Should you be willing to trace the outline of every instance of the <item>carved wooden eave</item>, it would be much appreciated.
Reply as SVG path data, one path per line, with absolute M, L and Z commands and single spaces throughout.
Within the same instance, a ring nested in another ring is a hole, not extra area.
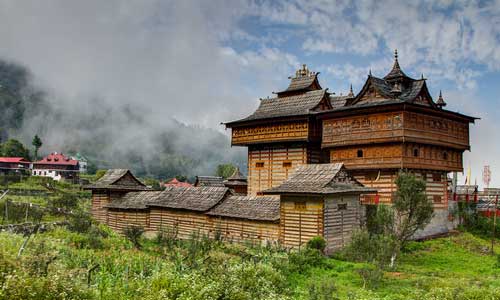
M 480 118 L 470 116 L 444 109 L 436 109 L 432 107 L 410 103 L 398 102 L 400 103 L 390 102 L 382 102 L 371 105 L 361 106 L 347 106 L 327 111 L 318 112 L 316 116 L 318 119 L 323 120 L 341 117 L 375 113 L 399 111 L 411 111 L 427 113 L 427 114 L 449 118 L 455 120 L 466 121 L 470 123 L 475 123 L 475 120 L 480 120 Z

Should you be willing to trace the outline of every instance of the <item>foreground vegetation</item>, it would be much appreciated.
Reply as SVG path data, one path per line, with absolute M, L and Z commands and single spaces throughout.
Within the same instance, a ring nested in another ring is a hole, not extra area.
M 25 251 L 18 257 L 19 250 L 25 239 L 22 235 L 0 233 L 0 299 L 500 299 L 500 262 L 497 256 L 490 255 L 487 241 L 468 233 L 424 242 L 410 242 L 407 249 L 401 254 L 400 262 L 394 271 L 384 273 L 381 281 L 368 285 L 360 272 L 371 264 L 349 262 L 339 258 L 324 258 L 317 250 L 306 248 L 299 252 L 289 252 L 273 247 L 228 244 L 195 236 L 186 241 L 177 241 L 167 234 L 148 240 L 141 240 L 141 251 L 124 237 L 116 235 L 103 226 L 93 226 L 81 233 L 62 228 L 35 235 L 28 243 Z
M 391 232 L 398 227 L 387 221 L 387 209 L 378 208 L 375 217 L 384 221 L 371 226 L 374 233 L 363 231 L 356 233 L 351 246 L 329 258 L 320 253 L 325 242 L 318 238 L 299 251 L 289 251 L 276 245 L 240 245 L 227 243 L 219 239 L 211 240 L 195 234 L 187 241 L 177 240 L 174 230 L 167 228 L 155 237 L 144 239 L 141 228 L 129 228 L 125 236 L 118 235 L 105 226 L 96 224 L 88 216 L 89 196 L 77 185 L 54 182 L 44 178 L 31 177 L 17 183 L 10 183 L 2 188 L 30 192 L 6 196 L 0 203 L 2 211 L 10 200 L 8 218 L 1 217 L 4 224 L 61 220 L 67 225 L 43 232 L 17 234 L 5 232 L 0 233 L 0 299 L 318 299 L 500 299 L 500 247 L 493 255 L 490 250 L 490 242 L 485 234 L 491 221 L 471 214 L 462 216 L 466 221 L 461 228 L 463 232 L 453 236 L 424 242 L 405 242 L 394 267 L 388 267 L 388 260 L 393 256 L 395 239 L 388 233 L 387 223 Z M 27 219 L 25 202 L 40 205 L 40 209 L 29 207 Z M 63 208 L 71 213 L 62 214 L 56 208 Z

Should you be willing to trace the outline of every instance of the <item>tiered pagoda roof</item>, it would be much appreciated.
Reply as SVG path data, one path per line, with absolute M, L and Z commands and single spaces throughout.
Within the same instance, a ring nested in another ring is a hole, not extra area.
M 226 123 L 227 128 L 237 125 L 257 121 L 271 119 L 277 119 L 285 117 L 303 117 L 312 114 L 323 103 L 325 108 L 330 109 L 332 108 L 330 101 L 330 94 L 327 89 L 322 89 L 318 81 L 318 77 L 319 73 L 309 71 L 305 65 L 297 71 L 294 77 L 290 77 L 290 83 L 287 89 L 275 93 L 277 97 L 260 99 L 260 104 L 256 111 L 248 117 L 238 120 Z

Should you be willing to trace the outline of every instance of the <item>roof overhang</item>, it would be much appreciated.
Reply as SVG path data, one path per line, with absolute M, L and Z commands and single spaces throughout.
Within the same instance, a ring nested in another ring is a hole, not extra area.
M 317 118 L 321 120 L 339 117 L 355 115 L 359 115 L 362 113 L 376 113 L 381 112 L 404 111 L 412 111 L 425 113 L 442 117 L 445 116 L 454 119 L 472 123 L 481 118 L 474 117 L 443 109 L 436 109 L 422 105 L 402 102 L 400 103 L 394 103 L 387 101 L 390 103 L 381 103 L 363 106 L 347 106 L 339 108 L 333 110 L 317 112 L 316 114 Z

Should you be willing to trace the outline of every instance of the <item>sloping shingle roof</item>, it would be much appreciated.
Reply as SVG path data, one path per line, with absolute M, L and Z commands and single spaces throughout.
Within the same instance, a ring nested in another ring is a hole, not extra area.
M 264 194 L 285 194 L 289 193 L 302 194 L 325 194 L 348 193 L 367 193 L 376 192 L 376 190 L 364 187 L 363 185 L 347 174 L 342 163 L 332 163 L 330 164 L 320 164 L 304 165 L 297 167 L 289 179 L 284 182 L 279 186 L 263 191 Z
M 152 199 L 155 199 L 162 192 L 158 191 L 142 191 L 138 192 L 130 192 L 126 194 L 122 197 L 114 200 L 104 207 L 112 208 L 123 209 L 147 209 L 146 203 Z
M 149 191 L 129 192 L 123 197 L 114 200 L 106 207 L 124 209 L 145 209 L 148 207 L 159 207 L 199 211 L 205 212 L 220 202 L 226 195 L 229 189 L 220 187 L 178 187 L 170 186 L 162 191 Z
M 235 123 L 271 118 L 297 116 L 308 115 L 321 101 L 328 92 L 325 90 L 316 90 L 314 91 L 310 91 L 299 95 L 262 99 L 260 104 L 256 111 L 248 117 L 236 121 L 225 123 L 228 125 Z
M 223 178 L 218 176 L 196 176 L 195 186 L 206 187 L 224 187 Z
M 279 220 L 280 216 L 280 199 L 273 197 L 262 197 L 240 196 L 230 196 L 224 200 L 224 201 L 207 212 L 208 215 L 226 217 L 241 218 L 250 220 L 273 221 Z
M 302 90 L 307 89 L 313 85 L 317 79 L 317 74 L 310 74 L 312 75 L 296 77 L 291 78 L 291 81 L 289 85 L 286 90 L 277 93 L 279 94 L 289 92 L 298 91 Z
M 146 201 L 146 206 L 152 206 L 200 211 L 207 211 L 222 200 L 228 192 L 230 190 L 225 187 L 165 187 L 167 188 L 156 196 L 158 197 L 153 197 Z
M 152 190 L 149 188 L 135 177 L 128 169 L 109 169 L 105 174 L 92 185 L 85 186 L 85 189 L 108 189 L 127 190 L 131 190 L 135 191 L 140 190 Z M 134 184 L 126 183 L 128 182 L 119 182 L 119 180 L 128 174 L 132 177 Z

